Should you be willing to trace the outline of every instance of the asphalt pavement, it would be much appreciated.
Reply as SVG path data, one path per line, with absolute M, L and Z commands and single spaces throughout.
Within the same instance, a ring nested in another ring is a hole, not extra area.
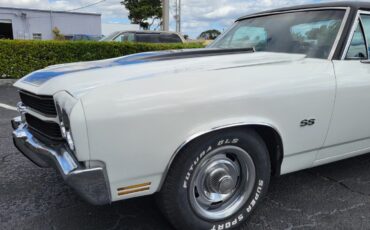
M 0 229 L 4 230 L 11 229 L 69 229 L 98 229 L 147 230 L 155 229 L 162 230 L 168 230 L 172 229 L 157 208 L 153 197 L 146 197 L 116 203 L 104 206 L 92 206 L 80 199 L 62 180 L 52 169 L 41 169 L 34 165 L 17 151 L 12 145 L 10 119 L 18 115 L 16 111 L 0 108 Z M 269 194 L 250 219 L 245 229 L 257 230 L 304 229 L 334 229 L 353 230 L 370 229 L 370 154 L 363 156 L 283 176 L 272 180 L 270 187 Z M 0 86 L 0 103 L 15 106 L 19 99 L 15 88 L 8 86 Z

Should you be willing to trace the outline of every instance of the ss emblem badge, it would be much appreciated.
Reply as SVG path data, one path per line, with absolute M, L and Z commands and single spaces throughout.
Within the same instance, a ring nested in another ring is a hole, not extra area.
M 315 124 L 316 120 L 317 119 L 306 119 L 302 121 L 301 120 L 300 127 L 313 126 Z

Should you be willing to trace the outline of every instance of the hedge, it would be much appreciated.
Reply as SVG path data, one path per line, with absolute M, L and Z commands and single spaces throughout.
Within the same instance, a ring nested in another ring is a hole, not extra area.
M 0 78 L 20 78 L 33 71 L 41 69 L 51 65 L 74 62 L 98 60 L 122 56 L 135 53 L 150 51 L 168 50 L 171 49 L 202 48 L 204 46 L 198 43 L 180 44 L 160 44 L 138 43 L 99 42 L 55 41 L 35 41 L 13 40 L 0 40 Z

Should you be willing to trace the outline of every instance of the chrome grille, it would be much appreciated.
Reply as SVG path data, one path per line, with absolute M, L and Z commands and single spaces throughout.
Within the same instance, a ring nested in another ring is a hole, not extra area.
M 60 128 L 59 124 L 53 122 L 49 122 L 41 120 L 29 114 L 25 114 L 26 121 L 31 131 L 33 131 L 40 135 L 41 135 L 49 139 L 57 141 L 62 141 L 63 139 Z
M 57 113 L 53 97 L 51 96 L 41 96 L 37 95 L 24 91 L 20 91 L 20 97 L 24 105 L 47 116 L 57 116 Z

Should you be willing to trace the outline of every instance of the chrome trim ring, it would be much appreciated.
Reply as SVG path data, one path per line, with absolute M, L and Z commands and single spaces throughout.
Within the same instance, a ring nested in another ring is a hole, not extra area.
M 213 151 L 206 155 L 200 162 L 198 166 L 194 171 L 193 175 L 190 181 L 189 192 L 189 200 L 193 209 L 199 216 L 208 220 L 218 221 L 229 217 L 235 214 L 244 206 L 251 194 L 256 180 L 256 171 L 254 163 L 251 157 L 246 151 L 239 147 L 233 146 L 224 146 Z

